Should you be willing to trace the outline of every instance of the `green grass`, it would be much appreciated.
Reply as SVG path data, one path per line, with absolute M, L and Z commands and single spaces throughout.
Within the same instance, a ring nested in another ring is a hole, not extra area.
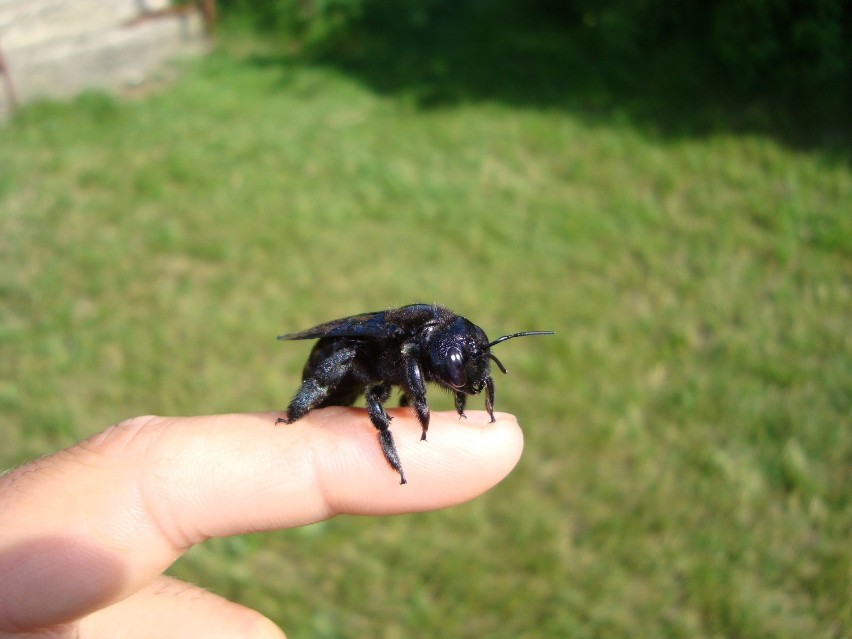
M 548 342 L 511 342 L 499 354 L 513 374 L 497 380 L 497 408 L 518 414 L 528 442 L 519 468 L 488 496 L 449 511 L 384 519 L 342 518 L 297 530 L 212 541 L 191 551 L 170 572 L 265 612 L 294 636 L 603 637 L 850 637 L 851 631 L 852 342 L 852 169 L 835 152 L 796 148 L 762 134 L 655 135 L 626 119 L 588 119 L 569 109 L 479 95 L 425 108 L 405 92 L 379 92 L 345 70 L 235 41 L 187 70 L 182 83 L 132 102 L 90 94 L 70 103 L 26 107 L 0 134 L 0 466 L 7 467 L 64 446 L 131 415 L 281 409 L 293 392 L 309 345 L 275 343 L 275 335 L 337 316 L 421 301 L 447 304 L 495 335 L 524 329 L 555 329 Z M 433 392 L 429 401 L 447 408 L 446 398 Z

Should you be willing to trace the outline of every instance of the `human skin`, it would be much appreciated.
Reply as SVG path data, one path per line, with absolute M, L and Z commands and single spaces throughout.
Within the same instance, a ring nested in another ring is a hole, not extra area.
M 468 411 L 464 420 L 455 413 L 433 413 L 428 442 L 420 442 L 420 426 L 408 409 L 392 410 L 393 432 L 410 483 L 403 486 L 383 458 L 376 436 L 364 409 L 333 407 L 314 411 L 294 425 L 275 425 L 278 412 L 187 417 L 139 417 L 122 422 L 76 445 L 0 475 L 0 637 L 98 638 L 103 637 L 282 637 L 282 630 L 256 611 L 162 574 L 182 553 L 205 539 L 301 526 L 342 514 L 378 516 L 441 509 L 472 499 L 501 481 L 518 462 L 524 442 L 514 416 L 496 412 L 494 424 L 484 411 Z

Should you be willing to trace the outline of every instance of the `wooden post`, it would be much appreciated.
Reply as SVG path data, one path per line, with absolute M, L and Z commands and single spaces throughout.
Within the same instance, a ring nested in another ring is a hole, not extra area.
M 5 58 L 3 54 L 2 47 L 0 47 L 0 74 L 3 78 L 3 84 L 11 106 L 11 111 L 14 112 L 18 106 L 18 101 L 11 75 L 10 69 L 6 63 Z

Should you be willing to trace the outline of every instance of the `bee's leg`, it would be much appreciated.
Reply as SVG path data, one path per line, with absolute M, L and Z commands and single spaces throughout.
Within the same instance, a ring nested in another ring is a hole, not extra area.
M 277 423 L 283 422 L 288 424 L 292 424 L 322 403 L 352 368 L 352 362 L 356 353 L 355 348 L 343 348 L 333 353 L 319 364 L 312 372 L 310 376 L 305 378 L 297 392 L 288 406 L 286 418 L 278 418 Z
M 467 396 L 463 393 L 459 392 L 455 392 L 454 395 L 455 407 L 460 417 L 465 417 L 464 410 L 466 403 Z
M 491 423 L 495 422 L 493 411 L 494 401 L 494 384 L 492 378 L 488 377 L 486 380 L 486 388 L 485 403 L 486 409 L 491 419 Z
M 399 399 L 399 407 L 409 407 L 411 403 L 410 397 L 406 392 L 402 392 Z
M 380 384 L 365 389 L 366 406 L 372 423 L 378 431 L 378 439 L 385 458 L 391 467 L 400 474 L 400 484 L 407 483 L 395 445 L 392 434 L 389 429 L 391 418 L 387 413 L 382 405 L 388 398 L 390 394 L 390 388 L 386 385 Z
M 414 358 L 407 358 L 405 362 L 406 386 L 406 394 L 410 396 L 419 422 L 422 428 L 421 441 L 426 439 L 426 433 L 429 427 L 430 415 L 429 408 L 426 399 L 426 389 L 421 370 L 419 365 Z

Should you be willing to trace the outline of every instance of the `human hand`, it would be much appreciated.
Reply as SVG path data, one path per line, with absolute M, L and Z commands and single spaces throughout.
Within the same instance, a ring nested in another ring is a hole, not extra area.
M 70 448 L 32 462 L 0 476 L 0 637 L 28 636 L 71 637 L 282 637 L 281 631 L 263 615 L 190 584 L 165 576 L 161 573 L 193 545 L 214 537 L 300 526 L 342 514 L 384 515 L 440 509 L 469 500 L 497 484 L 518 462 L 524 440 L 513 416 L 495 412 L 495 424 L 483 411 L 470 411 L 463 421 L 454 413 L 433 413 L 429 443 L 420 443 L 420 426 L 408 410 L 392 410 L 394 435 L 410 481 L 404 487 L 386 463 L 364 409 L 334 407 L 314 411 L 294 425 L 273 427 L 277 414 L 242 414 L 193 417 L 141 417 L 128 420 Z

